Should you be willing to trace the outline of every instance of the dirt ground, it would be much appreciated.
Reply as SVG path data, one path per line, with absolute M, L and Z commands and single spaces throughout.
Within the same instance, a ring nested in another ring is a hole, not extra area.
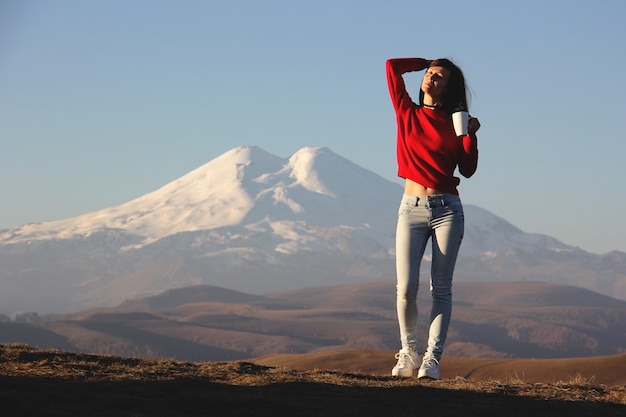
M 0 346 L 0 401 L 4 415 L 47 416 L 271 416 L 342 416 L 347 415 L 370 416 L 410 416 L 435 414 L 439 416 L 481 416 L 534 417 L 567 415 L 609 417 L 626 415 L 626 387 L 593 385 L 579 381 L 555 384 L 543 384 L 515 382 L 474 382 L 462 378 L 425 381 L 412 378 L 399 380 L 390 377 L 319 370 L 298 371 L 243 362 L 219 363 L 193 363 L 135 359 L 37 350 L 25 347 Z

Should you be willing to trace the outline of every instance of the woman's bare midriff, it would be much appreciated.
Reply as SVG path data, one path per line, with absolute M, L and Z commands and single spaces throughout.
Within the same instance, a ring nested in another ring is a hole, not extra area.
M 420 196 L 431 195 L 442 194 L 442 192 L 432 188 L 426 187 L 409 179 L 405 179 L 405 184 L 404 193 L 409 195 Z

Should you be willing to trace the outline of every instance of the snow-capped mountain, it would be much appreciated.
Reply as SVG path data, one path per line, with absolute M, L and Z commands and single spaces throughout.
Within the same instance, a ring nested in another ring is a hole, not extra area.
M 240 225 L 255 229 L 262 224 L 278 226 L 277 222 L 362 228 L 386 214 L 388 203 L 380 201 L 390 197 L 395 204 L 397 194 L 392 183 L 371 172 L 365 170 L 325 148 L 303 148 L 288 159 L 279 158 L 256 147 L 241 146 L 232 150 L 161 188 L 124 204 L 64 220 L 26 225 L 0 233 L 0 243 L 21 243 L 35 240 L 83 238 L 104 230 L 115 230 L 143 238 L 138 247 L 181 232 L 191 232 Z M 282 226 L 272 232 L 280 235 Z
M 285 160 L 256 147 L 241 146 L 228 152 L 155 191 L 123 204 L 64 220 L 25 225 L 0 232 L 0 313 L 9 314 L 18 311 L 63 312 L 116 304 L 124 300 L 158 293 L 168 289 L 190 285 L 207 284 L 257 293 L 371 279 L 394 278 L 394 241 L 396 212 L 402 191 L 402 187 L 360 167 L 326 148 L 304 148 Z M 620 298 L 626 298 L 626 254 L 617 252 L 604 256 L 592 255 L 547 236 L 525 233 L 506 221 L 478 207 L 467 205 L 466 209 L 466 233 L 456 275 L 458 280 L 538 280 L 578 285 Z M 423 264 L 427 277 L 427 259 Z

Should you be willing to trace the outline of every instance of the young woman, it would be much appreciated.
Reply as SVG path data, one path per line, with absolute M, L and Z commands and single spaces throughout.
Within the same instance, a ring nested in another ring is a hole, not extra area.
M 398 176 L 405 179 L 404 194 L 400 203 L 396 235 L 397 309 L 401 348 L 396 356 L 397 364 L 392 370 L 392 376 L 410 377 L 418 367 L 418 378 L 440 379 L 439 363 L 443 350 L 451 315 L 453 273 L 464 230 L 464 214 L 457 187 L 461 180 L 453 174 L 457 167 L 460 174 L 468 178 L 476 172 L 478 156 L 476 132 L 481 125 L 476 118 L 469 118 L 467 135 L 457 137 L 452 120 L 452 113 L 461 110 L 468 111 L 466 86 L 462 71 L 448 59 L 427 60 L 419 58 L 388 59 L 386 66 L 388 85 L 397 120 L 397 146 Z M 417 349 L 417 296 L 421 261 L 429 239 L 432 247 L 432 263 L 430 283 L 432 306 L 427 347 L 420 365 Z M 425 70 L 422 81 L 418 104 L 414 103 L 408 93 L 402 75 L 408 72 Z

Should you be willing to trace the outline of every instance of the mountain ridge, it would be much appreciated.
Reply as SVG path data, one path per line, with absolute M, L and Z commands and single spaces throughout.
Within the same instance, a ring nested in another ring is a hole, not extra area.
M 169 289 L 193 285 L 208 284 L 257 294 L 320 285 L 392 278 L 394 274 L 394 241 L 396 214 L 403 187 L 362 168 L 325 147 L 303 148 L 287 158 L 279 158 L 255 146 L 239 146 L 156 190 L 123 204 L 68 219 L 20 226 L 0 232 L 0 283 L 4 289 L 0 296 L 0 313 L 10 314 L 20 311 L 65 312 L 100 306 L 111 306 L 125 300 L 153 295 Z M 462 281 L 541 281 L 572 284 L 626 300 L 626 254 L 594 255 L 545 235 L 526 233 L 502 218 L 481 207 L 465 205 L 466 233 L 459 257 L 455 279 Z M 423 261 L 424 276 L 428 275 L 429 253 Z
M 208 285 L 192 286 L 169 290 L 153 296 L 123 302 L 114 307 L 98 308 L 60 315 L 21 314 L 13 322 L 0 320 L 0 343 L 24 343 L 35 346 L 114 355 L 157 358 L 174 358 L 192 361 L 238 360 L 269 355 L 310 354 L 349 349 L 397 351 L 399 345 L 395 304 L 395 281 L 385 280 L 305 288 L 266 294 L 261 296 Z M 446 356 L 472 358 L 564 358 L 622 354 L 626 353 L 626 302 L 577 287 L 536 282 L 506 282 L 502 283 L 454 283 L 454 311 L 446 347 Z M 422 281 L 418 297 L 420 309 L 418 350 L 423 353 L 431 300 L 427 283 Z M 391 352 L 387 359 L 391 368 L 394 357 Z

